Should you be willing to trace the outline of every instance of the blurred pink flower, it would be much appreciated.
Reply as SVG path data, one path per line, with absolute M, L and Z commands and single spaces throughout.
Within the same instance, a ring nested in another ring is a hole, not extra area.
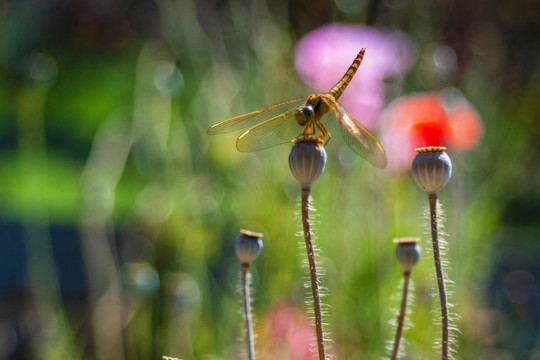
M 404 172 L 410 170 L 411 164 L 415 154 L 414 149 L 419 147 L 432 146 L 446 146 L 449 150 L 462 151 L 468 150 L 479 144 L 483 136 L 483 126 L 479 115 L 470 103 L 456 89 L 448 89 L 440 93 L 424 93 L 405 96 L 397 99 L 388 105 L 381 116 L 381 134 L 380 139 L 388 157 L 388 168 L 395 172 Z
M 283 303 L 278 303 L 271 306 L 268 310 L 265 317 L 265 340 L 269 342 L 270 347 L 266 356 L 278 356 L 280 351 L 287 353 L 292 359 L 299 360 L 312 360 L 314 355 L 310 344 L 314 343 L 314 328 L 309 322 L 306 314 L 299 310 L 299 309 Z
M 378 30 L 367 26 L 339 24 L 335 23 L 323 26 L 305 35 L 297 44 L 295 54 L 295 66 L 301 78 L 316 91 L 322 93 L 326 92 L 336 83 L 340 80 L 362 47 L 366 47 L 366 55 L 358 71 L 339 101 L 349 112 L 368 128 L 374 128 L 384 105 L 385 92 L 383 78 L 402 76 L 413 62 L 413 57 L 410 43 L 404 33 Z

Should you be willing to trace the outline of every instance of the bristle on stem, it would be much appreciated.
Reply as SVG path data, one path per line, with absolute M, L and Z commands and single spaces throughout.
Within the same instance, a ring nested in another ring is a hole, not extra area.
M 438 199 L 436 193 L 429 196 L 431 231 L 433 248 L 433 254 L 435 265 L 441 308 L 442 334 L 442 360 L 449 360 L 449 324 L 448 303 L 445 283 L 444 274 L 442 266 L 439 242 L 437 212 L 437 205 Z
M 311 232 L 309 220 L 309 198 L 311 190 L 311 185 L 302 185 L 302 203 L 301 207 L 302 211 L 302 220 L 304 236 L 307 253 L 310 276 L 313 299 L 313 305 L 315 325 L 316 337 L 319 360 L 325 360 L 325 355 L 324 338 L 322 316 L 320 295 L 319 288 L 319 284 L 313 246 L 311 236 Z
M 262 240 L 261 239 L 263 235 L 260 233 L 242 229 L 235 242 L 235 249 L 238 259 L 242 262 L 241 281 L 241 286 L 243 302 L 243 315 L 244 323 L 245 339 L 247 350 L 247 354 L 248 360 L 254 360 L 255 356 L 253 334 L 251 312 L 251 303 L 249 287 L 249 273 L 250 263 L 258 257 L 263 246 Z
M 242 266 L 241 282 L 243 302 L 244 322 L 245 338 L 247 350 L 247 354 L 248 360 L 254 360 L 255 358 L 253 335 L 251 316 L 251 309 L 249 287 L 249 271 L 250 263 L 243 263 Z
M 396 360 L 399 353 L 399 348 L 402 335 L 405 318 L 407 306 L 407 301 L 409 285 L 410 275 L 410 270 L 405 270 L 403 274 L 403 291 L 402 295 L 400 311 L 397 320 L 397 326 L 395 338 L 392 351 L 391 360 Z

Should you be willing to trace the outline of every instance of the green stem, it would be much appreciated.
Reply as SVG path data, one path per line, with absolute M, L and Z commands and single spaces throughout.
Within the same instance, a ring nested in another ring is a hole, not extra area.
M 399 348 L 400 342 L 402 335 L 407 304 L 408 289 L 409 287 L 410 271 L 404 271 L 404 278 L 402 298 L 401 303 L 400 312 L 397 319 L 397 328 L 394 343 L 393 351 L 391 356 L 391 360 L 396 360 L 398 355 Z
M 448 306 L 444 275 L 442 267 L 438 233 L 437 210 L 437 194 L 429 194 L 430 213 L 431 227 L 434 259 L 441 305 L 442 331 L 442 360 L 449 360 L 449 325 Z
M 249 278 L 249 263 L 243 263 L 242 266 L 241 287 L 242 287 L 244 319 L 245 338 L 247 349 L 248 360 L 254 360 L 255 356 L 253 340 L 253 334 L 251 317 L 250 298 L 248 276 Z
M 321 305 L 317 272 L 313 247 L 311 238 L 311 234 L 309 220 L 309 204 L 310 186 L 302 186 L 302 202 L 301 207 L 303 228 L 306 247 L 311 281 L 311 285 L 314 305 L 315 326 L 317 343 L 319 358 L 321 360 L 325 360 L 325 354 L 323 334 L 322 323 L 322 316 Z

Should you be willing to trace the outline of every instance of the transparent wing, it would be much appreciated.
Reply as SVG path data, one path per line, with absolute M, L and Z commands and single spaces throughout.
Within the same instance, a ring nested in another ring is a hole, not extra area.
M 292 108 L 298 107 L 301 103 L 305 102 L 307 97 L 301 97 L 288 100 L 284 102 L 253 112 L 228 119 L 217 123 L 211 126 L 206 132 L 210 135 L 217 135 L 239 130 L 247 129 L 267 120 L 274 118 Z
M 244 152 L 262 150 L 277 145 L 289 142 L 302 133 L 304 127 L 298 124 L 294 116 L 296 108 L 294 108 L 282 114 L 269 119 L 249 129 L 240 135 L 236 144 L 238 150 Z
M 336 101 L 327 99 L 325 97 L 325 100 L 335 114 L 341 132 L 348 146 L 355 152 L 364 158 L 373 165 L 379 168 L 385 168 L 387 164 L 387 160 L 384 150 L 375 137 L 371 134 L 367 128 L 363 126 L 360 122 L 350 115 L 347 110 Z

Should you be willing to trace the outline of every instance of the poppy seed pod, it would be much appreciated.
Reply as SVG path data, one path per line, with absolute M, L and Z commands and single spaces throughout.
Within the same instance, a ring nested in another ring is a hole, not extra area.
M 236 254 L 239 260 L 243 263 L 250 263 L 256 259 L 260 253 L 263 246 L 262 239 L 263 234 L 241 229 L 243 230 L 240 230 L 241 234 L 237 238 L 235 244 L 235 248 Z
M 410 271 L 416 264 L 419 260 L 421 253 L 421 249 L 417 243 L 419 239 L 415 238 L 402 238 L 394 240 L 397 244 L 395 250 L 395 256 L 398 263 L 403 269 L 405 271 Z
M 296 141 L 289 155 L 289 163 L 290 169 L 295 179 L 303 186 L 309 186 L 320 177 L 323 171 L 326 163 L 327 155 L 321 140 L 308 138 Z
M 429 194 L 437 194 L 448 182 L 452 173 L 452 163 L 449 156 L 444 151 L 446 147 L 426 147 L 416 149 L 417 154 L 412 163 L 412 175 L 417 185 L 423 190 Z

